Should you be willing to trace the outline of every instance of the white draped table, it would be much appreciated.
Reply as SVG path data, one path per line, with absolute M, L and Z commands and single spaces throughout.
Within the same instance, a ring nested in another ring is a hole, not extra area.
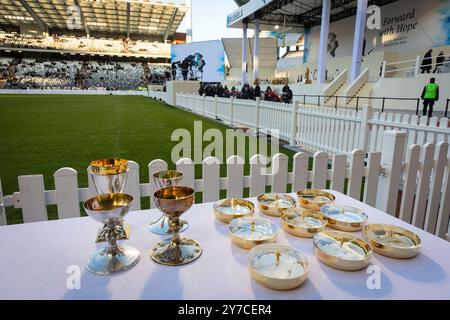
M 149 222 L 157 219 L 161 213 L 155 209 L 129 213 L 126 219 L 131 226 L 131 239 L 126 242 L 141 251 L 141 260 L 132 270 L 110 276 L 97 276 L 86 270 L 84 265 L 87 258 L 98 246 L 93 242 L 99 225 L 89 217 L 0 227 L 0 299 L 450 299 L 450 243 L 403 222 L 389 215 L 339 193 L 331 191 L 337 198 L 337 202 L 363 208 L 369 217 L 369 223 L 387 223 L 405 227 L 418 234 L 423 241 L 421 253 L 415 258 L 408 260 L 395 260 L 374 253 L 370 265 L 380 266 L 380 289 L 368 289 L 367 282 L 375 268 L 354 272 L 346 272 L 333 269 L 318 261 L 314 255 L 312 240 L 297 238 L 286 233 L 280 227 L 278 242 L 298 249 L 305 253 L 310 263 L 309 279 L 298 289 L 285 292 L 269 290 L 252 280 L 247 268 L 247 251 L 232 244 L 228 235 L 228 226 L 216 220 L 212 212 L 212 203 L 194 205 L 183 217 L 191 224 L 185 234 L 198 240 L 204 249 L 203 254 L 196 262 L 180 267 L 159 266 L 148 257 L 149 249 L 161 239 L 148 231 Z M 77 275 L 79 269 L 81 289 L 72 289 L 73 277 Z M 256 215 L 264 216 L 280 225 L 278 219 L 265 216 L 257 211 Z M 251 199 L 255 204 L 257 199 Z

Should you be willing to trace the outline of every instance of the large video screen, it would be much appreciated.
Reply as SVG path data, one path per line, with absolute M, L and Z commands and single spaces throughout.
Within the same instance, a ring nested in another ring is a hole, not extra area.
M 197 80 L 207 82 L 218 82 L 223 81 L 225 70 L 225 55 L 222 41 L 218 40 L 212 41 L 196 42 L 185 44 L 173 45 L 171 51 L 172 67 L 176 69 L 176 80 Z

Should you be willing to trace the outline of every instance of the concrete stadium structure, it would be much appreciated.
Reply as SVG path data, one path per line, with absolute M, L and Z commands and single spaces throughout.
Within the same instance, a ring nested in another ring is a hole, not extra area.
M 336 96 L 346 96 L 345 103 L 339 101 L 339 106 L 354 107 L 357 97 L 402 98 L 417 99 L 431 75 L 421 74 L 422 57 L 429 48 L 433 48 L 432 67 L 438 73 L 433 74 L 441 88 L 450 88 L 450 52 L 449 23 L 450 1 L 369 1 L 365 0 L 347 1 L 325 0 L 321 1 L 295 0 L 250 0 L 228 15 L 227 24 L 229 28 L 241 28 L 243 33 L 242 44 L 233 50 L 240 50 L 242 55 L 240 60 L 235 59 L 230 62 L 231 69 L 229 81 L 235 83 L 253 82 L 254 78 L 279 78 L 289 82 L 295 95 L 321 95 L 334 97 L 324 97 L 321 103 L 334 105 Z M 264 63 L 266 46 L 261 44 L 266 36 L 279 38 L 279 46 L 289 47 L 288 51 L 278 59 L 276 67 L 269 70 L 260 66 Z M 396 110 L 414 110 L 415 104 L 407 100 L 403 101 L 386 99 L 384 103 L 384 108 Z M 449 90 L 441 90 L 441 98 L 437 108 L 443 111 L 450 96 Z M 372 100 L 362 98 L 358 100 L 361 105 L 371 104 L 376 108 L 382 108 L 381 98 Z M 436 66 L 435 60 L 439 52 L 443 52 L 444 64 Z M 311 84 L 305 84 L 305 71 L 309 69 Z M 254 39 L 247 39 L 248 29 L 254 29 Z M 317 104 L 315 97 L 310 99 L 311 104 Z

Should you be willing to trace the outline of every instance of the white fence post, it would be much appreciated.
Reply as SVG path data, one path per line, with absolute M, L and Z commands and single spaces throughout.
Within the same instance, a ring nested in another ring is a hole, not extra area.
M 80 201 L 78 189 L 78 176 L 77 171 L 71 168 L 61 168 L 54 173 L 55 189 L 56 190 L 57 202 L 58 218 L 61 219 L 72 218 L 80 216 L 80 206 L 79 208 Z
M 202 201 L 203 203 L 216 201 L 220 199 L 220 162 L 217 158 L 213 157 L 209 157 L 204 159 L 202 163 L 202 176 L 203 180 L 204 188 L 202 196 Z
M 3 197 L 2 185 L 1 184 L 1 178 L 0 181 L 0 226 L 2 225 L 6 225 L 7 221 L 6 220 L 6 214 Z
M 214 100 L 214 119 L 217 119 L 218 103 L 218 97 L 219 96 L 215 95 Z
M 383 140 L 381 166 L 384 168 L 384 172 L 379 179 L 378 188 L 381 192 L 377 193 L 376 207 L 381 210 L 395 216 L 401 175 L 402 173 L 403 156 L 407 133 L 398 131 L 385 131 L 383 134 Z
M 416 60 L 415 69 L 414 73 L 416 77 L 419 73 L 420 61 L 421 58 L 420 55 L 417 55 Z
M 139 164 L 133 161 L 128 161 L 128 166 L 129 170 L 127 179 L 127 183 L 125 189 L 125 193 L 132 195 L 134 199 L 140 199 L 140 183 L 139 168 Z M 132 211 L 137 211 L 141 210 L 141 205 L 140 201 L 134 201 L 132 209 Z
M 260 116 L 260 106 L 261 98 L 259 97 L 256 98 L 255 116 L 255 124 L 254 128 L 256 136 L 259 132 L 259 128 Z
M 205 93 L 202 97 L 202 115 L 205 116 L 205 106 L 206 100 L 206 96 Z
M 359 148 L 367 152 L 368 150 L 367 146 L 368 142 L 369 130 L 369 119 L 370 121 L 372 115 L 372 111 L 371 106 L 368 106 L 363 108 L 361 118 L 360 132 L 359 143 Z
M 231 97 L 233 98 L 230 98 L 230 126 L 234 127 L 233 126 L 234 110 L 234 101 L 235 97 Z
M 291 146 L 295 146 L 296 144 L 297 124 L 297 119 L 298 103 L 299 105 L 298 101 L 294 101 L 292 105 L 291 124 L 290 144 Z
M 46 202 L 44 183 L 43 175 L 27 175 L 18 177 L 20 197 L 20 204 L 22 209 L 23 219 L 24 223 L 44 221 L 48 220 Z

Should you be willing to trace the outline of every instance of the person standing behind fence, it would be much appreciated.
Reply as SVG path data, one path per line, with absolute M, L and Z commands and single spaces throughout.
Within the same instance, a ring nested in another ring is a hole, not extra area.
M 441 51 L 436 59 L 436 66 L 434 71 L 432 72 L 435 73 L 441 73 L 441 67 L 444 65 L 445 59 L 443 51 Z
M 293 93 L 289 86 L 287 85 L 283 88 L 282 101 L 287 104 L 292 102 L 293 94 Z
M 430 73 L 430 72 L 432 68 L 432 54 L 433 50 L 431 49 L 429 49 L 422 59 L 421 68 L 422 73 Z
M 433 113 L 433 107 L 435 103 L 435 102 L 439 100 L 439 87 L 435 82 L 435 78 L 431 78 L 429 83 L 425 86 L 422 92 L 421 98 L 423 99 L 423 116 L 426 116 L 428 113 L 428 117 L 431 118 Z
M 259 79 L 256 79 L 254 82 L 255 87 L 254 89 L 254 93 L 255 99 L 257 98 L 261 98 L 261 89 L 259 83 L 260 82 Z

